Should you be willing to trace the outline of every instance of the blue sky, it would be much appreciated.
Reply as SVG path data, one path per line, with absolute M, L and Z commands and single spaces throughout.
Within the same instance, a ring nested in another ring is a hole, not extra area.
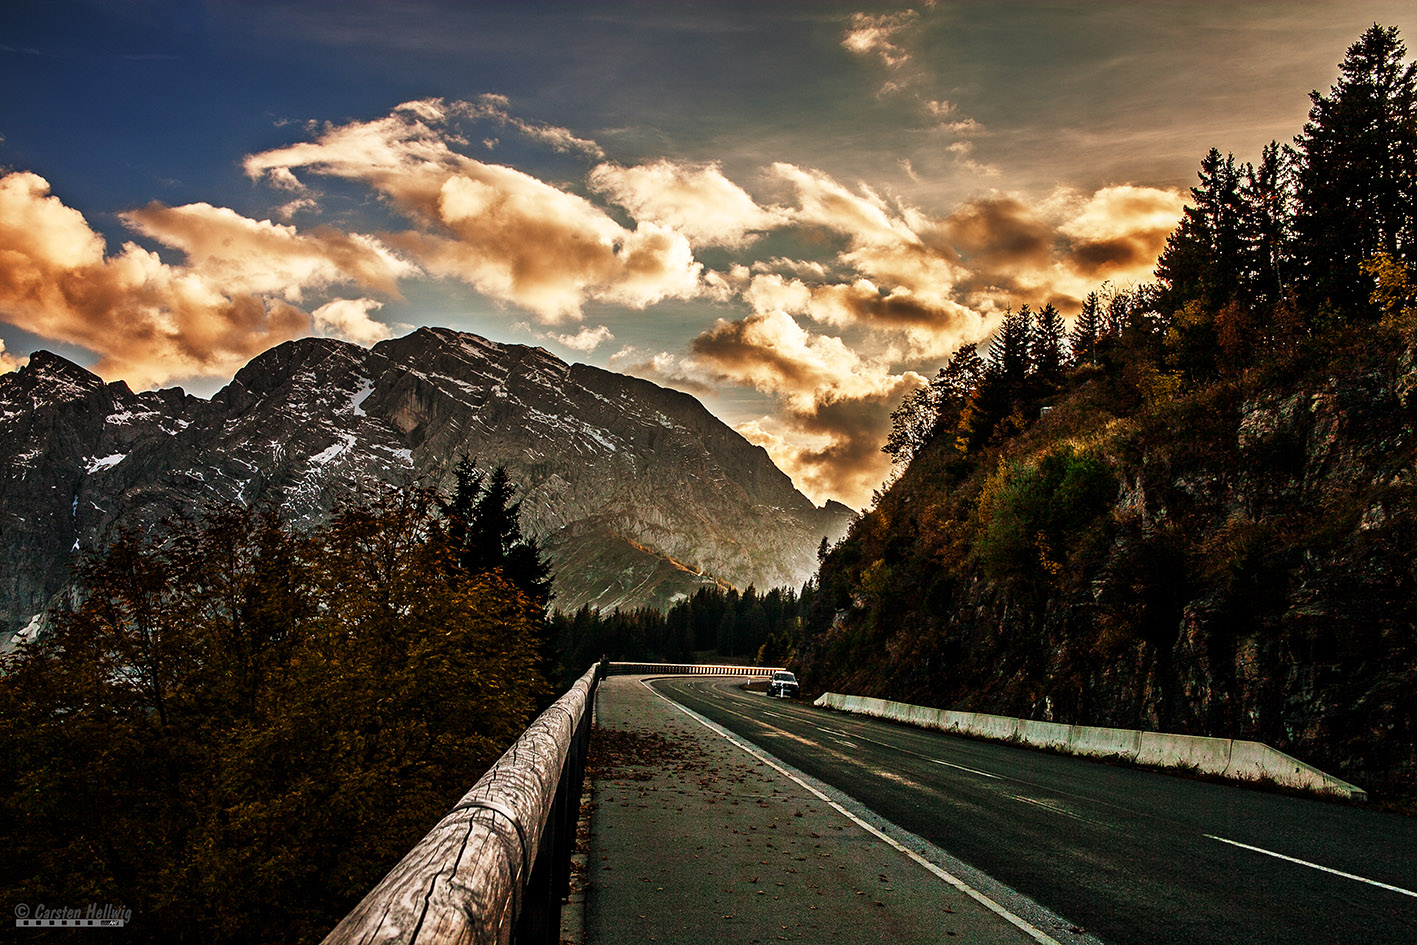
M 1251 161 L 1271 138 L 1286 142 L 1303 127 L 1310 89 L 1328 89 L 1346 47 L 1373 21 L 1409 30 L 1410 2 L 766 3 L 123 2 L 56 0 L 11 9 L 0 42 L 0 343 L 0 368 L 13 368 L 38 347 L 59 351 L 137 388 L 178 384 L 206 395 L 264 348 L 296 336 L 326 335 L 368 344 L 424 324 L 449 325 L 688 389 L 771 454 L 811 497 L 863 505 L 889 468 L 880 452 L 891 408 L 963 344 L 985 339 L 1008 307 L 1053 302 L 1069 315 L 1090 288 L 1145 280 L 1209 146 Z

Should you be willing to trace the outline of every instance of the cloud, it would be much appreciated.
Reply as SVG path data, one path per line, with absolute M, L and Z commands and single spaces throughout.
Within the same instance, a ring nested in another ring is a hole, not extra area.
M 96 369 L 105 377 L 121 377 L 140 388 L 182 376 L 232 373 L 258 352 L 309 332 L 310 316 L 282 299 L 263 298 L 252 292 L 228 289 L 196 268 L 167 266 L 157 255 L 129 242 L 116 254 L 108 255 L 104 238 L 90 228 L 83 215 L 50 194 L 49 182 L 31 172 L 14 172 L 0 179 L 0 318 L 42 337 L 79 345 L 103 355 Z
M 450 116 L 484 106 L 426 100 L 402 104 L 384 119 L 325 127 L 315 140 L 247 157 L 246 173 L 258 178 L 300 170 L 357 181 L 374 188 L 416 224 L 414 229 L 387 235 L 383 239 L 432 274 L 464 281 L 491 298 L 524 308 L 548 323 L 581 318 L 583 305 L 596 300 L 640 309 L 667 298 L 690 298 L 699 294 L 701 269 L 685 236 L 648 220 L 628 230 L 588 200 L 512 168 L 480 162 L 455 152 L 449 144 L 457 137 L 443 127 Z
M 864 184 L 853 192 L 825 174 L 782 163 L 772 166 L 775 176 L 793 186 L 797 205 L 786 210 L 796 225 L 827 230 L 846 240 L 845 248 L 836 255 L 839 268 L 856 277 L 835 282 L 819 279 L 812 285 L 807 274 L 796 286 L 777 286 L 757 278 L 745 296 L 750 300 L 767 299 L 768 305 L 755 301 L 755 310 L 762 311 L 771 304 L 837 328 L 859 325 L 869 331 L 894 333 L 908 339 L 914 356 L 927 357 L 944 354 L 963 341 L 977 337 L 982 330 L 981 316 L 954 298 L 956 285 L 970 276 L 954 248 L 938 236 L 939 222 L 915 208 L 889 201 Z
M 903 12 L 877 15 L 858 13 L 852 16 L 850 26 L 842 42 L 842 46 L 855 54 L 876 57 L 889 68 L 897 69 L 910 62 L 910 54 L 897 43 L 898 37 L 916 21 L 917 15 L 912 9 Z
M 1157 257 L 1181 214 L 1182 196 L 1176 190 L 1117 185 L 1086 194 L 1062 188 L 1042 202 L 1031 202 L 1010 193 L 992 193 L 965 203 L 943 219 L 918 218 L 914 224 L 923 242 L 953 256 L 962 274 L 955 288 L 958 301 L 973 310 L 987 314 L 1023 303 L 1053 302 L 1065 310 L 1075 310 L 1082 298 L 1104 280 L 1125 284 L 1149 279 Z
M 322 228 L 303 234 L 293 226 L 249 219 L 232 210 L 202 203 L 170 208 L 157 203 L 120 215 L 130 229 L 186 254 L 188 265 L 231 291 L 284 295 L 289 301 L 300 302 L 302 289 L 352 281 L 387 294 L 397 294 L 397 279 L 416 273 L 418 268 L 401 259 L 373 237 Z
M 6 351 L 3 339 L 0 339 L 0 374 L 10 373 L 17 370 L 28 362 L 28 358 L 17 358 Z
M 1002 269 L 1043 268 L 1051 263 L 1056 235 L 1055 228 L 1042 218 L 1032 206 L 1013 196 L 995 194 L 966 203 L 942 221 L 937 230 L 940 237 L 954 249 L 963 265 L 972 271 L 994 272 Z
M 593 351 L 602 343 L 613 340 L 614 336 L 606 326 L 601 325 L 594 328 L 584 327 L 574 334 L 557 334 L 550 337 L 569 348 L 586 353 Z
M 864 359 L 838 337 L 809 333 L 786 313 L 770 311 L 735 321 L 720 320 L 691 343 L 689 356 L 676 366 L 678 373 L 749 386 L 773 396 L 783 408 L 777 419 L 762 418 L 746 428 L 806 493 L 819 501 L 832 496 L 862 507 L 889 467 L 889 459 L 879 452 L 890 411 L 905 393 L 922 385 L 926 380 L 915 372 L 892 373 L 886 361 Z
M 381 307 L 383 303 L 373 299 L 334 299 L 311 312 L 314 325 L 323 335 L 341 338 L 365 346 L 371 346 L 392 336 L 391 327 L 369 317 L 368 313 Z
M 599 159 L 605 156 L 602 148 L 592 140 L 580 138 L 565 128 L 527 121 L 511 114 L 509 110 L 510 101 L 506 96 L 490 93 L 481 95 L 475 103 L 458 103 L 458 111 L 471 117 L 491 120 L 499 125 L 512 128 L 532 140 L 546 145 L 562 153 L 577 152 Z M 438 120 L 429 107 L 425 111 L 430 120 Z
M 591 186 L 625 208 L 638 219 L 658 223 L 683 234 L 696 244 L 740 247 L 753 240 L 760 232 L 781 226 L 788 221 L 781 209 L 760 207 L 747 192 L 726 178 L 718 164 L 697 165 L 663 160 L 630 168 L 603 163 L 591 171 Z
M 1080 199 L 1078 209 L 1059 229 L 1069 241 L 1069 261 L 1073 270 L 1083 277 L 1119 281 L 1139 281 L 1149 277 L 1170 233 L 1174 230 L 1182 214 L 1186 198 L 1179 190 L 1122 185 L 1103 188 L 1089 197 Z

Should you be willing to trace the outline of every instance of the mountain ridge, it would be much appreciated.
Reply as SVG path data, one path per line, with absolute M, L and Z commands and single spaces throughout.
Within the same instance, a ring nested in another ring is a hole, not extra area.
M 453 466 L 464 453 L 486 466 L 504 465 L 518 489 L 524 528 L 540 540 L 553 561 L 574 561 L 579 573 L 557 578 L 557 606 L 662 606 L 704 584 L 776 586 L 798 584 L 812 575 L 818 541 L 840 536 L 853 512 L 837 502 L 817 507 L 798 491 L 761 448 L 749 443 L 690 395 L 584 364 L 569 364 L 542 348 L 502 344 L 451 329 L 424 328 L 368 348 L 332 339 L 309 338 L 283 343 L 255 357 L 207 401 L 174 389 L 134 394 L 123 381 L 109 383 L 56 354 L 36 351 L 27 367 L 0 378 L 0 469 L 5 577 L 0 583 L 0 631 L 19 629 L 63 587 L 73 552 L 95 550 L 118 527 L 155 528 L 166 518 L 225 503 L 274 502 L 297 522 L 325 517 L 338 500 L 368 483 L 415 481 L 447 491 Z

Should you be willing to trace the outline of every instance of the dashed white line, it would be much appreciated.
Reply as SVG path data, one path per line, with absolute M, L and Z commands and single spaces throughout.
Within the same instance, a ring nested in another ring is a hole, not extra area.
M 1273 857 L 1281 860 L 1315 869 L 1352 880 L 1361 882 L 1411 897 L 1417 898 L 1417 892 L 1335 869 L 1259 847 L 1209 834 L 1203 834 L 1206 838 Z

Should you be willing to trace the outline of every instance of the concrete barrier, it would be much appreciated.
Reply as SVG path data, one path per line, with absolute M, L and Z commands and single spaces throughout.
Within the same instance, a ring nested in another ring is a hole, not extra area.
M 1203 773 L 1222 774 L 1229 765 L 1231 740 L 1227 739 L 1142 732 L 1139 752 L 1135 760 L 1137 764 L 1150 766 L 1191 769 Z
M 1105 727 L 1085 726 L 1074 726 L 1069 746 L 1072 753 L 1087 757 L 1112 758 L 1135 761 L 1139 752 L 1143 733 L 1139 731 Z
M 1060 751 L 1067 751 L 1071 743 L 1072 735 L 1072 725 L 1053 722 L 1026 720 L 1018 720 L 1018 740 L 1028 746 Z
M 1182 769 L 1238 781 L 1270 782 L 1283 786 L 1359 800 L 1368 799 L 1365 791 L 1266 745 L 1250 741 L 1140 731 L 1029 720 L 987 714 L 936 709 L 874 698 L 825 693 L 814 704 L 839 711 L 856 713 L 972 737 L 1009 742 L 1093 758 L 1121 761 L 1156 767 Z
M 1233 740 L 1229 763 L 1223 776 L 1235 780 L 1268 781 L 1322 793 L 1334 794 L 1361 800 L 1366 800 L 1366 792 L 1331 775 L 1262 743 L 1243 740 Z
M 958 730 L 963 734 L 1003 741 L 1017 741 L 1019 732 L 1019 719 L 1010 717 L 975 713 L 968 713 Z

